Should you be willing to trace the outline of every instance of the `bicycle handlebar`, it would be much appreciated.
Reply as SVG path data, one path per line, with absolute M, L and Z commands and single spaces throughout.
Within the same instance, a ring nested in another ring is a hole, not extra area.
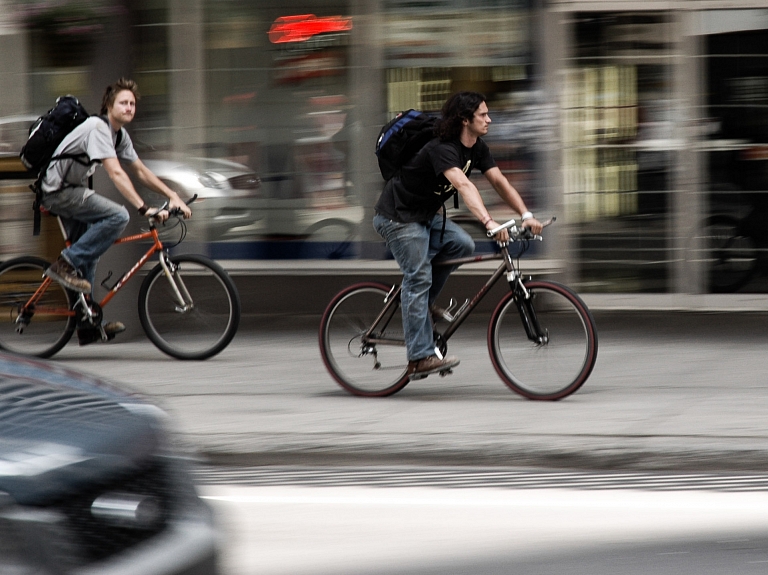
M 168 210 L 170 217 L 180 217 L 183 213 L 180 208 L 167 209 L 170 202 L 166 201 L 156 210 L 158 211 L 150 216 L 146 216 L 150 219 L 155 219 L 158 213 L 164 210 Z M 198 194 L 194 194 L 189 200 L 185 202 L 186 205 L 190 205 L 198 198 Z
M 528 228 L 517 228 L 515 219 L 511 219 L 503 224 L 486 232 L 487 237 L 491 238 L 504 229 L 510 229 L 510 240 L 531 239 L 541 239 L 541 236 L 532 234 Z M 541 226 L 546 227 L 556 221 L 556 217 L 555 216 L 543 222 Z

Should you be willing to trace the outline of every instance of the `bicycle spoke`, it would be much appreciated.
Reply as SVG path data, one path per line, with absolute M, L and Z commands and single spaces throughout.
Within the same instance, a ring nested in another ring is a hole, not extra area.
M 501 302 L 494 313 L 489 330 L 489 348 L 495 369 L 509 387 L 530 399 L 559 399 L 576 391 L 586 380 L 596 360 L 597 338 L 593 320 L 578 297 L 565 287 L 553 282 L 531 282 L 525 285 L 532 295 L 532 300 L 541 334 L 547 336 L 544 343 L 533 343 L 524 330 L 519 312 L 511 293 Z
M 161 265 L 153 269 L 143 283 L 140 295 L 140 318 L 147 335 L 162 351 L 180 359 L 204 359 L 218 353 L 227 346 L 235 334 L 239 323 L 240 305 L 236 289 L 228 275 L 217 264 L 201 256 L 188 255 L 172 258 L 173 273 L 170 280 L 165 274 Z M 178 300 L 179 293 L 183 295 L 187 305 L 181 306 Z

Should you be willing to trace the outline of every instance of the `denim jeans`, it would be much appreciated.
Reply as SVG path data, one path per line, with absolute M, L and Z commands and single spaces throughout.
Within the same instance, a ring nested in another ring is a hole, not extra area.
M 97 194 L 92 190 L 82 187 L 77 187 L 44 194 L 42 204 L 47 210 L 60 216 L 72 244 L 61 252 L 63 257 L 74 267 L 94 286 L 96 267 L 99 259 L 122 233 L 129 220 L 129 214 L 125 207 Z
M 402 316 L 408 359 L 414 361 L 434 354 L 435 346 L 430 309 L 455 267 L 433 267 L 431 262 L 469 256 L 474 252 L 474 242 L 467 232 L 450 220 L 447 219 L 442 243 L 440 239 L 443 221 L 443 214 L 437 214 L 429 224 L 415 223 L 400 223 L 378 214 L 373 219 L 374 228 L 385 240 L 403 274 L 401 298 Z

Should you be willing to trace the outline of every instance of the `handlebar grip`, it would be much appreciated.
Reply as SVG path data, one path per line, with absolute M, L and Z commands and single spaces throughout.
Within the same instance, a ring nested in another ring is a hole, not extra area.
M 174 208 L 170 210 L 169 211 L 170 216 L 179 216 L 183 213 L 180 208 Z M 198 194 L 194 194 L 189 200 L 185 202 L 186 206 L 191 204 L 198 198 Z M 167 201 L 166 204 L 164 205 L 167 205 Z

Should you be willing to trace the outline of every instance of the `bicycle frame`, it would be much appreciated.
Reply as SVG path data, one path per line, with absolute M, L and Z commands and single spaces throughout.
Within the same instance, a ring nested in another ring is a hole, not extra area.
M 514 263 L 507 244 L 500 243 L 500 253 L 444 260 L 432 264 L 437 267 L 451 267 L 499 259 L 504 260 L 475 295 L 463 305 L 440 336 L 444 342 L 448 341 L 501 277 L 505 276 L 510 286 L 528 338 L 535 343 L 539 344 L 547 342 L 547 334 L 540 326 L 531 302 L 530 295 L 523 284 L 522 277 Z M 404 345 L 404 340 L 395 340 L 376 337 L 377 328 L 385 329 L 392 317 L 394 310 L 394 303 L 401 293 L 402 285 L 394 285 L 386 297 L 384 308 L 362 338 L 365 344 Z
M 118 238 L 113 245 L 122 244 L 151 239 L 153 244 L 141 257 L 134 266 L 130 269 L 109 289 L 107 293 L 97 305 L 102 309 L 120 290 L 146 263 L 155 253 L 162 252 L 164 248 L 163 244 L 159 237 L 155 222 L 150 219 L 150 229 L 146 232 Z M 32 314 L 47 313 L 53 315 L 61 315 L 74 316 L 76 313 L 75 309 L 42 309 L 37 307 L 37 303 L 54 280 L 45 276 L 40 286 L 22 308 L 19 316 L 23 317 L 30 314 L 28 310 L 32 310 Z M 187 305 L 175 281 L 170 282 L 182 307 Z M 71 243 L 67 237 L 66 231 L 60 217 L 56 216 L 60 230 L 65 239 L 65 243 L 68 247 Z M 171 280 L 171 273 L 165 261 L 161 256 L 160 262 L 167 277 Z M 186 288 L 182 285 L 182 289 L 186 292 Z M 80 298 L 85 297 L 81 293 Z

